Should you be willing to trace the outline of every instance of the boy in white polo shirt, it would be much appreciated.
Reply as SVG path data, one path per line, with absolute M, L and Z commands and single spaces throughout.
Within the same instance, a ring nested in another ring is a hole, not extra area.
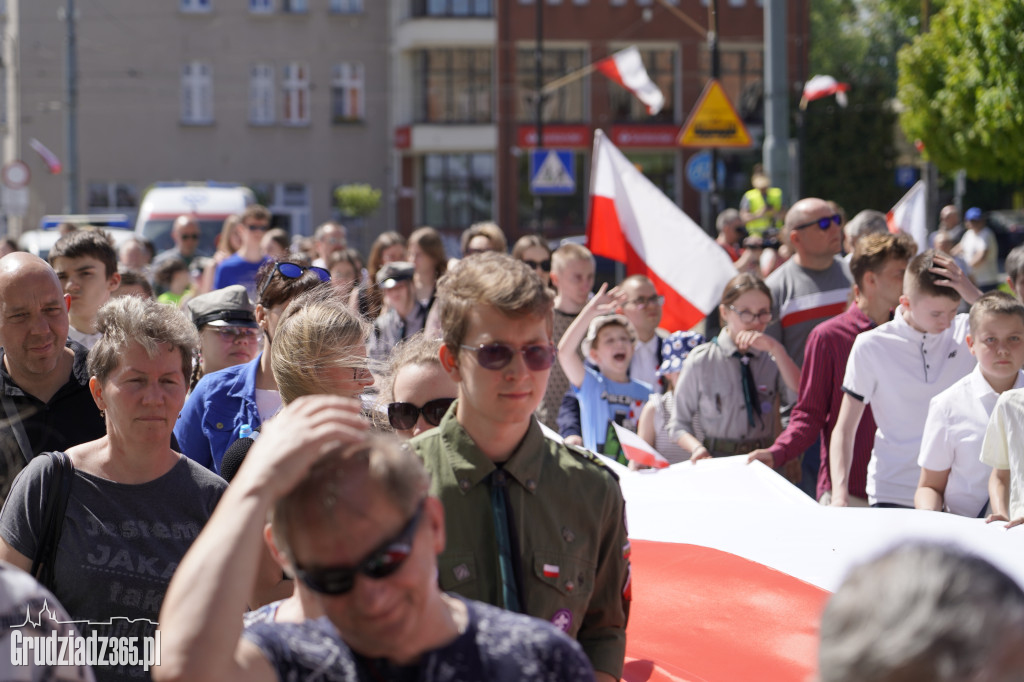
M 1024 454 L 1019 447 L 1011 447 L 1011 443 L 1018 444 L 1024 441 L 1024 391 L 1006 391 L 999 397 L 988 425 L 981 451 L 981 461 L 993 467 L 989 481 L 991 512 L 985 522 L 1007 521 L 1007 529 L 1024 523 Z
M 978 364 L 971 373 L 932 399 L 925 424 L 918 464 L 922 467 L 914 502 L 916 508 L 937 511 L 945 510 L 962 516 L 980 517 L 989 501 L 988 485 L 992 467 L 979 459 L 989 418 L 1001 392 L 1024 387 L 1024 344 L 1024 305 L 1003 292 L 990 292 L 977 300 L 970 309 L 967 343 Z
M 871 403 L 877 427 L 868 473 L 866 490 L 871 506 L 912 508 L 920 474 L 917 462 L 929 400 L 972 371 L 976 361 L 967 348 L 968 314 L 956 315 L 961 296 L 972 304 L 981 294 L 948 257 L 929 249 L 911 260 L 904 277 L 904 291 L 893 320 L 858 336 L 851 351 L 843 384 L 844 394 L 830 446 L 834 506 L 847 506 L 848 480 L 856 429 L 867 403 Z

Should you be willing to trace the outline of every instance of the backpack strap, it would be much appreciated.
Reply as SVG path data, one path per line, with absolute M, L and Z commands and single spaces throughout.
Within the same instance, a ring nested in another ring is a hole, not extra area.
M 71 459 L 65 452 L 44 453 L 49 457 L 52 471 L 51 483 L 49 487 L 51 493 L 46 502 L 42 527 L 42 534 L 37 545 L 36 555 L 30 573 L 45 587 L 52 588 L 55 575 L 54 567 L 57 548 L 60 541 L 67 505 L 74 476 L 74 467 Z

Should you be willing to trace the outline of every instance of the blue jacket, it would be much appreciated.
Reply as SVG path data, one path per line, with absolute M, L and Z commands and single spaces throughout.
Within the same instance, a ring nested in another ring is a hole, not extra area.
M 183 454 L 216 473 L 220 473 L 221 460 L 228 447 L 238 438 L 241 425 L 250 424 L 254 431 L 260 426 L 261 422 L 255 398 L 255 383 L 262 353 L 251 362 L 234 366 L 203 376 L 187 399 L 174 428 L 174 433 Z

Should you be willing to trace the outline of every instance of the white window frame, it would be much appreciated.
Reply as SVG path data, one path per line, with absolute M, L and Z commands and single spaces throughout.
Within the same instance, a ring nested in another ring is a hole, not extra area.
M 213 101 L 213 68 L 209 63 L 200 61 L 186 62 L 182 70 L 181 83 L 181 123 L 191 125 L 209 125 L 214 122 Z
M 332 69 L 331 97 L 332 119 L 335 123 L 344 122 L 361 121 L 365 120 L 365 70 L 362 62 L 354 61 L 336 63 Z M 342 109 L 339 113 L 336 107 L 339 97 L 342 104 Z M 354 107 L 352 101 L 354 91 L 355 102 Z M 340 89 L 341 95 L 337 94 Z
M 336 14 L 360 14 L 365 12 L 364 0 L 330 0 L 329 7 L 329 12 Z
M 185 13 L 208 13 L 212 11 L 212 0 L 180 0 L 180 10 Z
M 249 123 L 253 125 L 273 125 L 276 121 L 276 92 L 275 71 L 272 64 L 262 63 L 255 63 L 250 69 L 249 92 Z
M 282 121 L 283 125 L 298 126 L 307 126 L 310 122 L 310 89 L 309 66 L 304 62 L 291 62 L 285 65 L 282 75 L 282 90 L 283 96 Z

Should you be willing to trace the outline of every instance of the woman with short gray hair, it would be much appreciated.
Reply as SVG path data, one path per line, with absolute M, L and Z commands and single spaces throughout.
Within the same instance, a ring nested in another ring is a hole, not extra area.
M 107 436 L 69 448 L 67 453 L 47 453 L 32 460 L 15 481 L 0 517 L 0 558 L 29 571 L 37 559 L 48 565 L 48 586 L 74 620 L 94 623 L 86 628 L 96 635 L 153 637 L 163 595 L 175 567 L 207 521 L 226 486 L 223 480 L 171 448 L 172 429 L 186 397 L 187 381 L 198 340 L 196 330 L 181 310 L 149 300 L 123 296 L 112 300 L 97 313 L 98 331 L 103 335 L 89 353 L 90 390 L 106 421 Z M 46 557 L 48 503 L 61 493 L 58 481 L 70 478 L 63 519 L 57 519 L 57 547 Z M 138 666 L 96 667 L 97 680 L 149 679 L 140 662 Z M 68 458 L 75 468 L 64 472 L 58 463 Z

